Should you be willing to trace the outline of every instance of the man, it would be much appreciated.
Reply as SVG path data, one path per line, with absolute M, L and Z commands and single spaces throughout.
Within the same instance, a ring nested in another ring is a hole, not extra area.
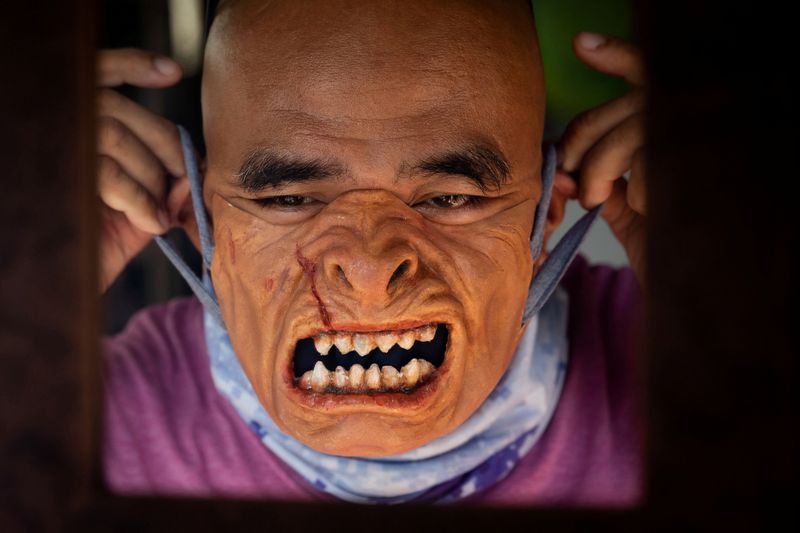
M 579 260 L 564 282 L 569 298 L 569 325 L 564 304 L 531 327 L 523 318 L 528 289 L 546 256 L 530 254 L 536 209 L 542 200 L 544 85 L 534 22 L 527 2 L 429 1 L 239 1 L 222 3 L 208 37 L 203 78 L 203 122 L 207 151 L 202 187 L 203 210 L 194 213 L 187 178 L 172 183 L 164 176 L 187 176 L 176 128 L 107 89 L 100 92 L 99 192 L 106 205 L 101 254 L 104 287 L 152 237 L 174 225 L 183 225 L 209 258 L 207 281 L 222 313 L 218 320 L 194 298 L 143 311 L 119 337 L 107 340 L 106 476 L 112 488 L 122 492 L 254 496 L 297 499 L 339 497 L 356 501 L 463 501 L 627 505 L 640 496 L 631 334 L 637 311 L 636 285 L 628 272 L 591 269 Z M 641 91 L 636 90 L 575 120 L 559 144 L 560 171 L 546 214 L 545 238 L 561 223 L 567 198 L 579 198 L 586 208 L 606 202 L 602 213 L 641 271 L 642 183 Z M 175 63 L 136 51 L 106 51 L 100 58 L 101 85 L 169 86 L 181 76 Z M 594 68 L 642 83 L 638 53 L 626 43 L 583 34 L 575 52 Z M 503 395 L 519 398 L 518 404 L 503 411 L 487 415 Z M 210 218 L 212 247 L 200 242 L 205 211 Z M 552 360 L 552 369 L 523 375 L 520 364 L 538 365 Z M 570 364 L 560 398 L 567 346 Z M 618 177 L 630 168 L 630 185 Z M 580 170 L 580 184 L 568 173 Z

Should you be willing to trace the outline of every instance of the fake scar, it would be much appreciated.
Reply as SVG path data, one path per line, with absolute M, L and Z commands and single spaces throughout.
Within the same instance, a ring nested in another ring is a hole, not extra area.
M 303 270 L 309 277 L 312 295 L 313 295 L 317 302 L 321 319 L 324 325 L 329 329 L 333 329 L 330 315 L 317 290 L 315 281 L 316 269 L 316 265 L 310 260 L 303 255 L 300 249 L 300 245 L 296 243 L 296 250 L 295 254 L 298 263 Z

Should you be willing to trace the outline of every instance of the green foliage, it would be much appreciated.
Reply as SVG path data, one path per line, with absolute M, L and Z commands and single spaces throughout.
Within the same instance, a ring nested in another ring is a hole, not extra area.
M 630 0 L 532 0 L 537 26 L 543 62 L 547 104 L 545 139 L 559 135 L 571 118 L 581 111 L 594 107 L 628 92 L 629 88 L 624 80 L 598 72 L 586 65 L 576 57 L 572 48 L 572 39 L 578 32 L 589 31 L 616 36 L 627 40 L 631 39 L 631 9 Z

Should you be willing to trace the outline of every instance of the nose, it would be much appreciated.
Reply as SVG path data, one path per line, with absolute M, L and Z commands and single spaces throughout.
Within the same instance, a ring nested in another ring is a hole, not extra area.
M 339 290 L 350 294 L 355 297 L 371 303 L 382 302 L 394 293 L 396 289 L 416 276 L 419 268 L 419 259 L 417 253 L 408 244 L 397 244 L 378 253 L 369 253 L 361 247 L 338 247 L 325 253 L 321 261 L 326 281 Z

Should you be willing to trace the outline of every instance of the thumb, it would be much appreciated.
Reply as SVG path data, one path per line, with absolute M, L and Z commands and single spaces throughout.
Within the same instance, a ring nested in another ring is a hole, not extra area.
M 640 86 L 644 84 L 644 77 L 641 53 L 639 49 L 626 41 L 616 37 L 597 33 L 585 32 L 580 32 L 573 38 L 573 50 L 580 60 L 596 70 L 608 74 L 624 78 L 628 82 L 634 85 Z

